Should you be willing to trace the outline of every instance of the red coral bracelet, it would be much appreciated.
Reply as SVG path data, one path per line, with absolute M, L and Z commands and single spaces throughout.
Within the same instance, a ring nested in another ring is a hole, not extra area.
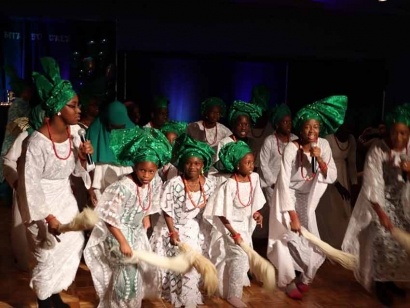
M 177 236 L 178 232 L 176 231 L 172 231 L 174 232 L 169 232 L 168 235 L 168 237 L 170 237 L 174 235 L 175 233 Z
M 231 234 L 232 239 L 234 239 L 234 240 L 239 238 L 241 235 L 242 234 L 238 233 L 237 234 L 233 236 Z
M 46 218 L 45 221 L 47 224 L 51 221 L 57 217 L 53 216 L 49 217 L 51 218 Z

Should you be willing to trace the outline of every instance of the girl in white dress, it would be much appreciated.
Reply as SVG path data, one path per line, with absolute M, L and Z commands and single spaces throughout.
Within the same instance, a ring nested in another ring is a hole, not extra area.
M 93 230 L 84 252 L 85 261 L 90 270 L 96 291 L 99 298 L 99 308 L 116 308 L 123 307 L 136 308 L 141 307 L 143 297 L 158 296 L 160 284 L 158 280 L 158 273 L 156 269 L 143 263 L 136 264 L 124 264 L 124 257 L 131 257 L 134 250 L 151 250 L 146 231 L 148 224 L 143 222 L 149 219 L 149 215 L 159 212 L 159 200 L 162 183 L 161 179 L 157 176 L 157 169 L 167 163 L 171 158 L 171 147 L 162 133 L 154 129 L 140 129 L 136 127 L 132 129 L 113 131 L 111 137 L 111 146 L 118 162 L 134 164 L 134 172 L 115 182 L 106 188 L 95 209 L 101 218 Z
M 214 182 L 203 175 L 208 169 L 212 161 L 213 149 L 207 144 L 193 139 L 187 135 L 183 135 L 177 139 L 176 163 L 182 175 L 169 180 L 164 186 L 161 199 L 161 208 L 163 213 L 154 229 L 151 244 L 154 251 L 161 255 L 168 256 L 174 256 L 179 253 L 176 247 L 178 242 L 186 243 L 199 253 L 207 252 L 211 227 L 207 221 L 203 220 L 203 212 L 210 197 L 214 191 Z M 183 275 L 168 271 L 162 271 L 162 296 L 176 307 L 195 307 L 204 303 L 199 289 L 200 281 L 200 274 L 194 268 L 189 272 Z
M 211 146 L 215 150 L 220 140 L 233 134 L 226 126 L 218 122 L 220 118 L 225 116 L 226 110 L 226 104 L 220 98 L 212 97 L 207 99 L 201 103 L 201 113 L 203 120 L 195 122 L 189 124 L 187 131 L 190 136 L 198 141 L 205 142 Z
M 58 64 L 51 58 L 42 58 L 41 61 L 46 74 L 32 73 L 40 96 L 43 101 L 43 107 L 49 120 L 35 132 L 24 142 L 22 160 L 18 165 L 19 175 L 18 189 L 19 193 L 19 203 L 22 220 L 26 225 L 30 250 L 35 259 L 35 263 L 30 283 L 38 298 L 38 304 L 40 308 L 62 307 L 69 307 L 60 299 L 59 292 L 68 288 L 72 283 L 75 277 L 81 257 L 84 241 L 83 232 L 68 232 L 60 235 L 58 231 L 59 224 L 68 223 L 79 213 L 77 204 L 72 192 L 69 178 L 71 174 L 83 177 L 85 184 L 89 189 L 91 182 L 90 177 L 84 168 L 86 164 L 85 154 L 92 154 L 93 150 L 90 141 L 80 145 L 79 152 L 73 145 L 73 141 L 70 134 L 70 126 L 78 123 L 81 112 L 77 96 L 72 87 L 70 82 L 61 79 Z M 43 249 L 42 242 L 46 239 L 47 233 L 54 235 L 58 240 L 52 249 Z
M 223 171 L 231 174 L 230 178 L 224 183 L 218 187 L 214 195 L 209 202 L 204 215 L 214 226 L 210 250 L 210 256 L 218 271 L 219 283 L 218 294 L 235 307 L 247 307 L 242 301 L 243 287 L 250 285 L 247 273 L 249 269 L 249 262 L 246 254 L 239 245 L 243 241 L 252 246 L 251 236 L 257 224 L 262 224 L 263 217 L 258 211 L 262 208 L 266 201 L 261 189 L 258 174 L 253 172 L 254 166 L 254 157 L 249 146 L 241 140 L 237 142 L 225 145 L 220 152 L 220 159 L 224 167 Z
M 399 295 L 405 297 L 405 291 L 397 287 L 394 282 L 410 282 L 410 268 L 409 255 L 392 236 L 390 232 L 393 226 L 410 232 L 409 180 L 410 176 L 410 167 L 407 144 L 409 139 L 410 115 L 410 109 L 399 105 L 395 110 L 386 116 L 386 122 L 389 133 L 386 138 L 376 141 L 368 151 L 364 169 L 363 185 L 351 217 L 342 247 L 346 251 L 355 255 L 359 258 L 359 263 L 355 272 L 356 279 L 370 292 L 374 290 L 380 302 L 385 306 L 390 306 L 393 300 L 392 295 Z
M 293 121 L 294 126 L 299 135 L 299 139 L 289 143 L 285 148 L 282 157 L 281 168 L 276 183 L 272 200 L 269 222 L 269 238 L 267 255 L 270 261 L 274 264 L 278 271 L 278 287 L 285 288 L 288 296 L 294 299 L 302 299 L 302 292 L 308 291 L 309 285 L 314 278 L 318 269 L 326 258 L 317 248 L 313 246 L 303 237 L 298 234 L 302 226 L 319 238 L 316 221 L 315 210 L 320 199 L 326 189 L 327 185 L 333 183 L 337 177 L 337 171 L 328 142 L 318 135 L 333 133 L 343 122 L 345 111 L 347 107 L 347 96 L 333 96 L 303 107 L 296 115 Z

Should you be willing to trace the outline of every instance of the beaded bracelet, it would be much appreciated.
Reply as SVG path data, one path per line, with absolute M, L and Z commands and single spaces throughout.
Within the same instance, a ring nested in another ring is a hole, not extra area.
M 322 171 L 327 169 L 327 164 L 323 162 L 324 163 L 320 163 L 319 166 L 319 167 Z
M 168 233 L 168 237 L 170 237 L 174 235 L 174 234 L 177 235 L 178 235 L 178 232 L 177 231 L 173 231 Z
M 233 236 L 231 234 L 232 239 L 234 239 L 234 240 L 239 238 L 241 235 L 242 234 L 238 233 L 237 234 Z

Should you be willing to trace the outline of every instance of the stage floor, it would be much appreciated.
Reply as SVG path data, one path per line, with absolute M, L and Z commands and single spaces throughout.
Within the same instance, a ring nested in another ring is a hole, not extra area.
M 319 271 L 310 291 L 304 297 L 302 301 L 295 301 L 287 298 L 285 294 L 278 290 L 269 295 L 253 282 L 251 287 L 245 288 L 243 298 L 250 308 L 275 307 L 305 307 L 314 308 L 343 307 L 370 308 L 382 307 L 373 296 L 367 293 L 355 280 L 352 273 L 336 265 L 325 262 Z M 0 203 L 0 278 L 0 307 L 37 307 L 35 295 L 29 287 L 29 275 L 16 270 L 11 251 L 10 234 L 11 210 Z M 70 304 L 71 308 L 89 308 L 96 307 L 97 301 L 90 274 L 86 266 L 82 262 L 75 281 L 68 291 L 63 293 L 63 300 Z M 224 301 L 216 298 L 205 298 L 205 305 L 199 307 L 232 307 Z M 161 307 L 173 307 L 169 304 L 158 300 L 156 301 L 144 301 L 142 307 L 148 308 Z M 410 307 L 410 295 L 405 299 L 397 299 L 392 307 Z

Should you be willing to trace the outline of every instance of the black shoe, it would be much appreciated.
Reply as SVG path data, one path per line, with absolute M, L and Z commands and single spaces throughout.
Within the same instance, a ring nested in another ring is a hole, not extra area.
M 392 303 L 392 299 L 391 295 L 387 292 L 387 288 L 385 283 L 381 282 L 376 282 L 376 295 L 380 303 L 384 305 L 386 307 L 390 307 Z
M 394 282 L 390 281 L 389 282 L 385 282 L 387 283 L 385 284 L 388 291 L 392 292 L 393 294 L 402 297 L 406 297 L 406 290 L 399 288 Z
M 58 294 L 53 294 L 51 297 L 51 301 L 53 305 L 54 308 L 69 308 L 70 306 L 62 301 L 62 300 L 59 294 L 57 293 Z
M 38 306 L 38 308 L 52 308 L 51 301 L 50 297 L 44 300 L 41 300 L 37 298 Z

